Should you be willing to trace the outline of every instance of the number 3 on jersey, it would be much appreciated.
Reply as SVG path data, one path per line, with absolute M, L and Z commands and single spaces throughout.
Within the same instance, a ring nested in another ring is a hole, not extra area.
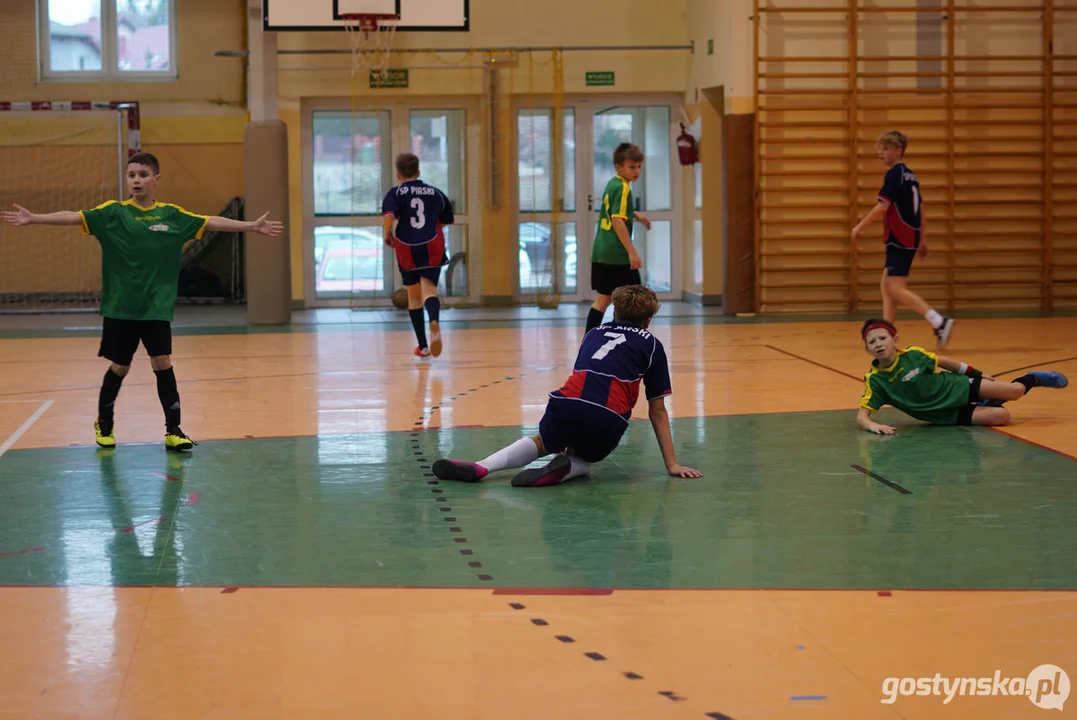
M 592 355 L 592 359 L 603 359 L 618 345 L 626 342 L 626 336 L 621 333 L 606 332 L 605 336 L 612 339 L 607 342 Z
M 411 218 L 410 221 L 411 226 L 416 229 L 420 229 L 424 227 L 426 223 L 425 210 L 424 202 L 419 198 L 412 198 L 410 205 L 416 211 L 416 216 Z

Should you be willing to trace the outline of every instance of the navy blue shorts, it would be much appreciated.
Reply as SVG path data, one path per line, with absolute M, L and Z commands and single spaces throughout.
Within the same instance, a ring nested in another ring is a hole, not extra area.
M 442 270 L 441 266 L 440 267 L 426 268 L 415 270 L 408 270 L 400 269 L 402 277 L 402 284 L 406 287 L 415 285 L 419 283 L 421 278 L 425 278 L 432 282 L 436 286 L 439 284 Z
M 907 248 L 890 244 L 886 244 L 886 256 L 885 267 L 889 276 L 902 277 L 906 277 L 910 274 L 911 266 L 918 250 L 914 248 Z
M 586 462 L 593 463 L 603 460 L 615 450 L 627 428 L 627 423 L 613 412 L 578 400 L 550 398 L 539 426 L 539 434 L 547 453 L 561 453 L 567 449 Z

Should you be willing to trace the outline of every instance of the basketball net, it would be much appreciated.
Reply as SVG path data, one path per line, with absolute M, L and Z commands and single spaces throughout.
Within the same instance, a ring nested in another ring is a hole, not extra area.
M 342 16 L 352 51 L 352 76 L 364 71 L 375 73 L 383 80 L 388 76 L 396 25 L 400 18 L 398 14 L 348 14 Z

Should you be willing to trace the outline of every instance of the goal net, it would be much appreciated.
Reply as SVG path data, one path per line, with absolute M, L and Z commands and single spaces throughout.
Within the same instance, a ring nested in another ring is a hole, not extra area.
M 0 102 L 0 203 L 9 210 L 14 202 L 36 213 L 86 209 L 111 199 L 125 199 L 124 173 L 129 152 L 138 149 L 138 113 L 137 104 L 108 102 L 88 103 L 34 103 Z M 0 223 L 0 312 L 37 312 L 92 311 L 98 309 L 101 286 L 101 250 L 95 239 L 83 236 L 78 228 L 47 226 L 13 227 Z

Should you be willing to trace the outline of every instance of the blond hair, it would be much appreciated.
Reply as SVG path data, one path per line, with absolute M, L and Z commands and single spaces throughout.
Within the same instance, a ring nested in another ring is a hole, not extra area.
M 881 135 L 878 139 L 878 146 L 899 148 L 902 152 L 902 157 L 908 145 L 908 136 L 897 130 L 892 130 Z
M 611 297 L 614 308 L 614 321 L 643 327 L 659 311 L 660 304 L 654 291 L 642 285 L 629 285 L 619 287 L 614 290 Z

